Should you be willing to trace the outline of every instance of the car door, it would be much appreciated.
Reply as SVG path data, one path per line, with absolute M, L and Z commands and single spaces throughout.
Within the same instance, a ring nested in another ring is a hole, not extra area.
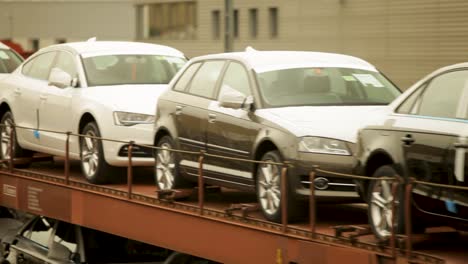
M 417 178 L 416 180 L 442 184 L 459 185 L 454 174 L 454 147 L 466 126 L 466 122 L 460 119 L 460 103 L 468 78 L 468 70 L 446 72 L 437 76 L 429 81 L 420 88 L 421 92 L 416 92 L 413 99 L 406 101 L 413 104 L 407 114 L 402 114 L 396 121 L 394 126 L 406 128 L 400 134 L 401 142 L 406 163 L 407 175 Z M 458 191 L 422 184 L 415 184 L 413 199 L 415 204 L 422 210 L 427 212 L 453 216 L 457 214 L 453 208 L 468 203 L 467 195 L 457 195 Z M 400 109 L 408 108 L 404 103 Z M 428 202 L 428 197 L 432 198 L 433 202 Z
M 239 93 L 246 97 L 252 97 L 252 83 L 244 66 L 238 62 L 231 61 L 228 65 L 220 84 L 218 100 L 210 103 L 208 115 L 207 144 L 207 149 L 210 154 L 245 159 L 250 159 L 253 144 L 259 130 L 259 125 L 254 121 L 255 117 L 250 109 L 237 109 L 220 106 L 220 98 L 226 93 Z M 252 164 L 247 162 L 225 159 L 218 157 L 208 157 L 205 163 L 210 165 L 208 168 L 213 177 L 224 182 L 228 182 L 248 188 L 253 188 L 254 184 L 252 174 Z
M 215 89 L 224 66 L 225 61 L 221 60 L 204 61 L 203 63 L 191 65 L 186 72 L 192 68 L 198 67 L 192 78 L 188 81 L 186 86 L 176 98 L 174 98 L 174 107 L 175 121 L 178 134 L 178 141 L 181 149 L 187 151 L 193 151 L 198 152 L 201 150 L 206 150 L 206 132 L 208 120 L 208 108 L 210 104 L 214 99 Z M 198 176 L 198 155 L 189 154 L 185 153 L 181 153 L 181 157 L 180 164 L 186 175 L 194 176 Z M 174 89 L 178 89 L 178 83 Z M 179 82 L 183 81 L 182 77 Z
M 38 55 L 24 65 L 22 69 L 22 74 L 17 75 L 13 80 L 13 86 L 14 100 L 12 104 L 12 109 L 15 121 L 18 126 L 36 129 L 40 127 L 39 112 L 39 107 L 40 103 L 43 99 L 42 94 L 48 85 L 48 78 L 52 64 L 56 56 L 56 52 L 46 52 Z M 30 129 L 23 129 L 17 129 L 18 139 L 22 144 L 23 147 L 37 146 L 40 142 L 40 138 L 37 133 Z
M 43 130 L 40 133 L 42 148 L 47 149 L 48 152 L 59 155 L 64 153 L 66 136 L 64 133 L 69 131 L 73 131 L 76 117 L 73 115 L 72 100 L 75 94 L 79 93 L 79 88 L 72 87 L 72 85 L 63 88 L 52 85 L 47 85 L 43 90 L 40 96 L 41 98 L 39 109 L 39 128 Z M 73 78 L 77 78 L 77 63 L 75 58 L 72 53 L 65 51 L 59 51 L 55 62 L 52 67 L 53 69 L 57 68 L 66 72 Z M 58 131 L 63 133 L 55 133 L 50 131 Z

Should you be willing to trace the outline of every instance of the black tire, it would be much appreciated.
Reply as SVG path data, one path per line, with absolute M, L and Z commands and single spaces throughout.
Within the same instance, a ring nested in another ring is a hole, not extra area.
M 80 163 L 83 175 L 84 175 L 88 182 L 95 184 L 104 184 L 109 182 L 109 176 L 113 174 L 113 167 L 107 164 L 105 160 L 102 143 L 99 139 L 87 137 L 80 137 L 80 153 L 81 161 Z M 95 122 L 88 122 L 84 127 L 80 133 L 87 136 L 100 137 L 101 135 L 98 127 Z
M 271 164 L 259 164 L 256 173 L 256 191 L 257 197 L 262 213 L 267 220 L 278 223 L 282 222 L 281 188 L 282 183 L 281 180 L 281 172 L 282 166 Z M 297 216 L 298 208 L 298 201 L 296 201 L 292 192 L 293 188 L 288 184 L 287 202 L 288 206 L 288 221 L 294 220 Z M 282 164 L 283 160 L 278 150 L 266 152 L 262 157 L 260 161 L 268 161 Z M 271 174 L 270 180 L 268 178 L 267 173 Z
M 383 242 L 387 241 L 388 242 L 391 236 L 391 220 L 392 212 L 391 214 L 392 198 L 386 200 L 380 192 L 390 192 L 391 195 L 392 186 L 391 181 L 382 181 L 372 180 L 368 187 L 367 199 L 368 209 L 368 218 L 369 224 L 373 232 L 378 239 Z M 395 195 L 397 199 L 395 205 L 394 230 L 396 234 L 403 234 L 405 231 L 405 212 L 404 208 L 406 199 L 405 194 L 404 185 L 400 184 L 398 187 Z M 376 178 L 397 176 L 398 174 L 394 167 L 390 165 L 385 165 L 378 168 L 372 176 Z M 416 222 L 413 216 L 412 222 L 412 231 L 415 233 L 419 233 L 424 232 L 425 226 L 417 221 Z M 387 208 L 383 209 L 382 206 L 382 202 L 379 202 L 381 196 L 384 199 L 381 201 L 388 201 L 384 203 Z M 385 222 L 381 222 L 383 213 L 387 218 Z M 411 208 L 413 215 L 415 211 Z M 378 226 L 380 222 L 383 226 Z
M 0 127 L 0 159 L 10 159 L 10 149 L 9 145 L 13 144 L 12 154 L 13 152 L 13 158 L 30 158 L 33 156 L 33 152 L 29 150 L 26 150 L 20 147 L 17 140 L 16 129 L 15 134 L 13 138 L 13 142 L 10 142 L 10 136 L 12 132 L 11 128 L 8 126 L 14 124 L 13 114 L 8 110 L 2 117 L 0 121 L 1 126 Z M 31 161 L 26 161 L 14 166 L 20 168 L 24 168 L 28 167 L 31 163 Z
M 154 171 L 156 186 L 161 190 L 167 190 L 180 188 L 191 187 L 191 184 L 184 178 L 180 175 L 179 170 L 179 160 L 178 155 L 176 152 L 165 150 L 165 148 L 174 150 L 175 146 L 174 142 L 170 136 L 166 135 L 159 139 L 156 146 L 160 148 L 154 151 L 155 163 Z

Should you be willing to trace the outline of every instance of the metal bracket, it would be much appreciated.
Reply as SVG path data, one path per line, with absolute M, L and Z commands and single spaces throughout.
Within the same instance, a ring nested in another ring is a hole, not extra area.
M 353 243 L 357 241 L 358 237 L 372 234 L 372 231 L 368 225 L 359 226 L 357 225 L 348 225 L 344 226 L 334 226 L 333 229 L 335 229 L 335 237 L 338 238 L 345 238 L 349 239 Z M 345 236 L 344 234 L 346 233 L 352 233 Z
M 231 204 L 229 208 L 225 209 L 225 213 L 229 216 L 232 216 L 234 211 L 241 211 L 241 214 L 243 218 L 247 217 L 248 215 L 248 213 L 258 211 L 260 208 L 258 203 L 254 203 L 256 204 Z
M 157 190 L 156 193 L 157 199 L 158 199 L 171 203 L 175 201 L 175 200 L 182 199 L 189 197 L 192 194 L 193 190 L 191 189 L 178 189 L 176 190 Z

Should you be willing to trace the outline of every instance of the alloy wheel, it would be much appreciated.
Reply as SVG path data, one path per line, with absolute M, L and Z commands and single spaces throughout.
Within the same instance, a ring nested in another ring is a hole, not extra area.
M 270 164 L 261 164 L 261 173 L 257 176 L 259 177 L 258 184 L 259 199 L 262 207 L 265 213 L 271 215 L 275 214 L 278 210 L 280 206 L 281 197 L 280 184 L 280 171 L 277 165 Z M 269 162 L 275 162 L 272 160 L 263 160 Z
M 369 202 L 369 212 L 371 217 L 371 221 L 374 228 L 379 237 L 383 238 L 391 236 L 391 229 L 393 225 L 392 220 L 392 202 L 394 198 L 391 191 L 392 187 L 392 181 L 382 180 L 378 180 L 374 185 L 372 190 L 371 195 Z
M 171 147 L 170 143 L 165 142 L 160 145 L 161 149 L 157 150 L 156 163 L 156 177 L 157 183 L 160 188 L 164 190 L 168 190 L 173 188 L 175 179 L 175 164 L 174 153 L 170 151 Z
M 96 137 L 96 133 L 91 130 L 86 132 L 85 136 L 82 141 L 81 153 L 82 157 L 82 163 L 83 169 L 87 176 L 93 176 L 98 169 L 99 160 L 99 156 L 98 139 L 91 137 Z
M 11 154 L 10 151 L 10 145 L 13 144 L 13 149 L 15 141 L 11 142 L 11 136 L 12 132 L 13 134 L 13 129 L 12 124 L 13 126 L 13 121 L 11 118 L 7 117 L 3 120 L 0 130 L 1 144 L 1 154 L 3 159 L 9 159 Z M 13 151 L 14 153 L 14 148 Z

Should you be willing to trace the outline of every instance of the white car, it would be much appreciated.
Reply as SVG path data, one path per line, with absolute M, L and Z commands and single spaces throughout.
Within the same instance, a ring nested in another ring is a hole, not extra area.
M 70 158 L 81 160 L 82 171 L 89 182 L 96 183 L 104 183 L 109 181 L 110 171 L 114 166 L 128 166 L 128 144 L 109 141 L 102 141 L 92 137 L 99 137 L 143 144 L 152 144 L 152 130 L 156 103 L 160 94 L 165 91 L 169 82 L 175 74 L 185 63 L 186 59 L 183 53 L 170 47 L 151 44 L 131 42 L 90 41 L 55 45 L 39 50 L 11 74 L 0 82 L 0 123 L 5 126 L 0 127 L 0 159 L 10 158 L 9 144 L 14 144 L 13 157 L 29 157 L 33 151 L 63 156 L 65 154 L 66 132 L 85 135 L 90 137 L 70 136 Z M 136 147 L 133 152 L 133 166 L 150 166 L 155 163 L 150 150 Z M 15 142 L 10 142 L 11 129 L 7 126 L 13 122 L 17 125 Z
M 23 59 L 20 55 L 19 55 L 12 49 L 8 46 L 0 42 L 0 79 L 4 78 L 7 75 L 12 72 L 22 63 Z

